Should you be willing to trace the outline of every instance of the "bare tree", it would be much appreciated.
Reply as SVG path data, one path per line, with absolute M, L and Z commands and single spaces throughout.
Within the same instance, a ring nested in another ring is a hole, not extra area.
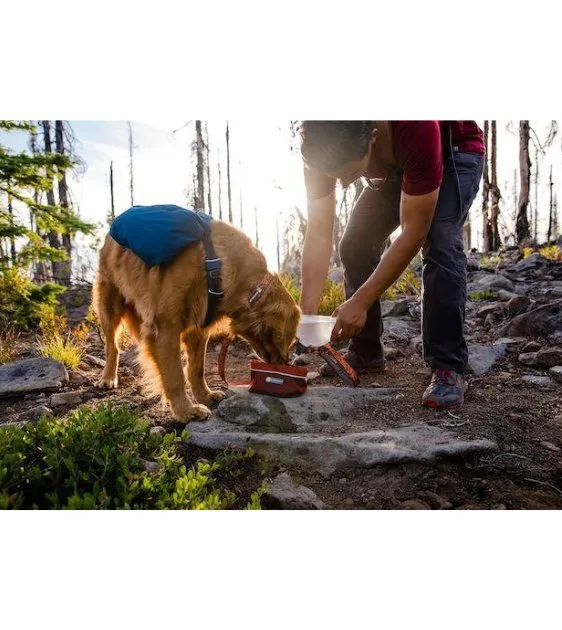
M 554 222 L 553 209 L 554 211 L 553 198 L 553 186 L 552 167 L 552 163 L 550 167 L 549 188 L 550 193 L 549 197 L 549 219 L 548 228 L 547 241 L 550 242 L 553 232 Z
M 490 183 L 492 204 L 490 210 L 490 233 L 488 237 L 488 244 L 491 250 L 498 251 L 501 246 L 501 239 L 498 225 L 499 211 L 499 203 L 501 199 L 501 195 L 497 180 L 497 137 L 496 122 L 494 119 L 491 123 L 491 181 Z
M 489 212 L 488 212 L 490 192 L 489 163 L 489 120 L 484 120 L 484 129 L 483 129 L 485 149 L 485 158 L 483 174 L 482 203 L 482 232 L 483 242 L 482 251 L 486 252 L 490 251 L 490 241 L 489 236 L 490 232 L 489 227 Z
M 520 140 L 519 145 L 520 183 L 520 188 L 517 217 L 516 222 L 516 235 L 518 244 L 520 244 L 526 239 L 530 237 L 529 223 L 527 211 L 529 202 L 530 182 L 530 171 L 531 163 L 529 153 L 530 126 L 528 120 L 521 120 L 519 126 L 519 136 Z
M 64 283 L 65 275 L 65 264 L 61 261 L 52 261 L 52 276 L 55 282 L 62 284 Z M 46 154 L 52 153 L 51 132 L 51 128 L 50 121 L 43 119 L 42 124 L 44 136 L 44 150 Z M 51 230 L 48 235 L 49 245 L 55 249 L 60 250 L 63 248 L 59 233 L 54 230 Z M 48 206 L 56 206 L 55 194 L 51 184 L 46 192 Z
M 197 184 L 196 205 L 196 209 L 205 209 L 204 173 L 204 160 L 203 155 L 204 145 L 202 133 L 202 125 L 200 120 L 196 120 L 195 125 L 196 137 L 195 141 L 196 161 Z
M 110 224 L 112 224 L 115 219 L 114 191 L 113 163 L 111 160 L 110 165 L 110 199 L 111 203 L 110 212 Z
M 217 163 L 218 175 L 218 193 L 219 215 L 219 220 L 223 221 L 222 200 L 222 182 L 221 169 L 220 154 L 219 150 Z
M 208 122 L 205 122 L 205 160 L 207 180 L 208 189 L 207 190 L 207 199 L 208 211 L 211 216 L 213 216 L 212 205 L 211 184 L 210 163 L 210 146 L 209 141 Z
M 134 143 L 133 139 L 132 126 L 130 121 L 126 121 L 128 122 L 129 138 L 129 168 L 130 190 L 130 202 L 132 207 L 134 204 L 134 172 L 133 155 Z
M 64 284 L 69 287 L 71 282 L 72 262 L 72 242 L 70 232 L 68 231 L 62 233 L 62 244 L 67 253 L 68 257 L 66 261 L 61 262 L 61 266 L 64 273 Z M 67 212 L 71 211 L 70 207 L 67 180 L 66 175 L 64 171 L 59 175 L 58 183 L 59 203 Z M 55 144 L 57 153 L 63 155 L 66 153 L 64 141 L 64 129 L 62 120 L 55 120 Z
M 228 204 L 229 221 L 232 225 L 233 221 L 232 206 L 231 189 L 230 166 L 230 137 L 228 121 L 227 120 L 226 127 L 226 138 L 227 160 L 227 182 Z

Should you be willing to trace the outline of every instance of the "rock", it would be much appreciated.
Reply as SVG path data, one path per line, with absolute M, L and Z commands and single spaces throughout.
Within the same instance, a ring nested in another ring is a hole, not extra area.
M 536 362 L 537 352 L 523 352 L 525 353 L 521 353 L 518 357 L 518 361 L 523 364 L 529 366 L 534 366 Z
M 562 300 L 558 300 L 539 307 L 517 316 L 502 330 L 501 334 L 508 336 L 524 336 L 530 338 L 550 338 L 557 341 L 562 341 Z
M 423 349 L 423 338 L 420 334 L 410 339 L 410 347 L 416 352 L 421 353 Z
M 91 365 L 97 367 L 101 367 L 101 368 L 105 367 L 105 360 L 104 360 L 93 355 L 88 354 L 84 356 L 84 360 Z
M 517 295 L 509 300 L 506 305 L 507 313 L 508 311 L 509 316 L 513 317 L 527 310 L 531 304 L 531 300 L 526 296 L 521 295 Z
M 384 347 L 384 355 L 385 359 L 390 360 L 396 360 L 403 357 L 404 355 L 401 351 L 396 348 L 388 346 Z
M 483 346 L 485 345 L 469 345 L 469 357 L 468 364 L 473 373 L 477 375 L 483 375 L 490 371 L 497 361 L 504 357 L 507 351 L 507 346 L 505 345 Z
M 52 395 L 50 399 L 50 407 L 56 407 L 66 405 L 78 406 L 78 405 L 82 404 L 82 397 L 80 393 L 76 392 L 64 392 L 62 393 L 57 393 Z
M 493 342 L 492 346 L 498 346 L 505 345 L 508 350 L 513 350 L 523 343 L 525 342 L 525 338 L 516 338 L 502 337 Z
M 312 361 L 312 359 L 310 355 L 306 354 L 302 354 L 297 356 L 296 356 L 292 363 L 295 365 L 300 366 L 305 366 L 309 365 Z
M 354 500 L 350 497 L 349 497 L 345 499 L 344 504 L 345 506 L 349 507 L 353 507 L 354 505 Z
M 524 347 L 523 345 L 522 352 L 525 353 L 533 352 L 537 352 L 542 348 L 541 344 L 535 341 L 529 341 Z
M 489 315 L 498 314 L 503 313 L 504 309 L 503 305 L 495 302 L 484 305 L 478 311 L 477 315 L 482 318 L 486 318 Z
M 485 273 L 477 277 L 475 282 L 477 289 L 475 290 L 483 291 L 487 290 L 491 291 L 496 290 L 502 290 L 513 292 L 514 290 L 514 283 L 507 278 L 499 274 L 491 273 Z
M 119 363 L 120 367 L 126 368 L 131 370 L 133 374 L 138 374 L 140 370 L 138 352 L 138 346 L 131 346 L 125 350 L 120 354 Z
M 550 368 L 555 366 L 562 365 L 562 349 L 555 347 L 548 348 L 544 348 L 537 352 L 535 362 L 537 366 Z
M 16 411 L 13 407 L 7 407 L 5 410 L 6 415 L 12 415 L 17 412 Z
M 140 462 L 141 467 L 146 471 L 152 473 L 158 472 L 159 468 L 158 463 L 153 461 L 145 460 L 141 458 L 139 464 Z
M 477 252 L 471 252 L 473 251 L 467 253 L 467 269 L 469 272 L 476 271 L 480 270 L 481 260 L 481 254 Z
M 512 292 L 502 289 L 498 291 L 497 292 L 497 297 L 502 301 L 506 302 L 518 296 Z
M 46 357 L 39 357 L 6 364 L 0 366 L 0 397 L 16 395 L 22 396 L 29 393 L 45 391 L 56 391 L 64 384 L 68 382 L 68 373 L 63 364 Z
M 269 509 L 292 510 L 320 510 L 325 508 L 324 504 L 311 489 L 304 486 L 296 486 L 292 480 L 290 474 L 286 472 L 277 476 L 273 481 L 270 487 L 262 498 L 262 504 Z
M 557 446 L 551 442 L 547 441 L 542 441 L 541 440 L 540 445 L 550 451 L 555 452 L 560 452 L 562 449 Z
M 544 295 L 547 297 L 554 299 L 558 299 L 562 298 L 562 288 L 560 287 L 553 287 L 555 288 L 550 288 L 545 290 Z
M 319 372 L 315 371 L 310 371 L 312 372 L 308 372 L 306 379 L 308 383 L 310 383 L 317 379 L 321 377 L 321 375 Z
M 562 365 L 558 366 L 557 366 L 550 368 L 549 373 L 549 374 L 553 380 L 559 383 L 562 383 Z
M 404 299 L 388 300 L 381 301 L 381 310 L 383 318 L 392 316 L 396 317 L 408 314 L 408 306 L 411 301 L 409 298 L 402 298 Z
M 22 414 L 22 417 L 26 417 L 27 419 L 32 421 L 36 421 L 40 419 L 44 416 L 48 417 L 53 415 L 53 411 L 49 407 L 41 405 L 43 406 L 38 406 L 30 409 Z
M 250 394 L 245 387 L 233 387 L 230 391 L 234 393 L 219 404 L 217 412 L 220 419 L 228 426 L 237 425 L 253 432 L 274 433 L 301 433 L 319 427 L 325 427 L 326 423 L 340 424 L 342 418 L 356 408 L 375 408 L 377 404 L 391 403 L 399 390 L 392 388 L 371 389 L 328 386 L 317 386 L 308 390 L 304 395 L 294 398 L 278 398 L 264 395 Z M 192 421 L 189 426 L 191 431 L 200 426 L 202 430 L 213 427 L 212 421 L 201 423 Z
M 548 259 L 543 256 L 537 252 L 535 252 L 528 257 L 519 261 L 513 268 L 516 273 L 522 273 L 530 271 L 541 268 L 546 265 L 548 265 Z
M 449 509 L 453 507 L 452 503 L 438 494 L 434 492 L 430 491 L 426 491 L 419 496 L 430 505 L 434 509 Z
M 530 384 L 542 389 L 550 389 L 553 385 L 553 381 L 547 376 L 527 375 L 522 376 L 522 381 Z
M 150 429 L 150 433 L 153 434 L 166 434 L 166 430 L 165 427 L 161 426 L 155 426 Z
M 78 371 L 72 371 L 69 375 L 69 382 L 73 385 L 79 386 L 87 384 L 89 380 L 85 375 Z
M 420 500 L 406 500 L 401 503 L 403 509 L 414 510 L 431 510 L 430 506 L 426 503 Z
M 233 447 L 251 447 L 264 458 L 288 467 L 293 466 L 305 470 L 312 470 L 328 478 L 337 471 L 349 468 L 372 468 L 379 465 L 397 464 L 409 462 L 429 463 L 443 457 L 460 457 L 497 450 L 497 444 L 487 439 L 464 440 L 439 427 L 420 423 L 415 425 L 336 436 L 260 433 L 230 430 L 215 426 L 208 427 L 212 420 L 205 423 L 189 423 L 189 443 L 202 448 L 221 449 L 229 445 Z
M 420 322 L 416 322 L 409 319 L 388 316 L 384 322 L 384 327 L 383 340 L 393 339 L 397 341 L 408 342 L 413 337 L 420 334 Z

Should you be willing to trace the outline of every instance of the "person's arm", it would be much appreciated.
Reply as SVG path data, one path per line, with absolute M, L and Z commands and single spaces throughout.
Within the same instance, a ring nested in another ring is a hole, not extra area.
M 409 195 L 402 191 L 400 210 L 402 231 L 382 257 L 378 266 L 365 283 L 359 288 L 355 294 L 334 312 L 337 320 L 332 333 L 332 341 L 344 341 L 358 334 L 363 328 L 365 324 L 368 310 L 400 276 L 425 242 L 431 225 L 437 203 L 439 192 L 438 188 L 432 192 L 422 195 Z
M 313 314 L 317 313 L 328 272 L 333 243 L 333 231 L 336 205 L 335 192 L 333 191 L 319 199 L 308 199 L 308 219 L 302 254 L 301 272 L 302 288 L 300 304 L 303 314 Z

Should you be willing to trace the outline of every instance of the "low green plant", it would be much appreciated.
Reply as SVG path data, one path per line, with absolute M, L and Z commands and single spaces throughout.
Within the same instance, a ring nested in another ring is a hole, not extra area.
M 419 278 L 412 267 L 407 267 L 395 284 L 385 291 L 382 297 L 383 300 L 393 300 L 402 295 L 419 297 L 421 292 L 421 282 Z
M 550 260 L 557 261 L 562 261 L 562 249 L 560 246 L 552 244 L 554 245 L 548 245 L 538 249 L 538 253 Z M 536 251 L 533 247 L 528 247 L 523 249 L 524 258 L 527 258 Z
M 237 498 L 233 491 L 218 488 L 218 479 L 252 456 L 247 453 L 227 453 L 213 461 L 197 461 L 191 466 L 186 465 L 180 451 L 187 437 L 186 430 L 180 435 L 151 433 L 149 423 L 142 420 L 126 406 L 115 407 L 107 403 L 94 410 L 81 407 L 65 420 L 41 419 L 38 423 L 30 422 L 22 427 L 14 425 L 0 428 L 0 509 L 226 509 L 235 507 Z M 251 496 L 247 509 L 260 509 L 259 500 L 264 490 L 263 484 Z
M 484 254 L 481 258 L 480 263 L 480 267 L 484 269 L 492 269 L 490 270 L 496 269 L 497 265 L 501 262 L 501 256 L 498 254 Z
M 497 294 L 492 291 L 488 290 L 484 290 L 482 291 L 476 291 L 472 292 L 468 295 L 468 299 L 472 301 L 494 301 L 498 299 Z
M 57 296 L 66 289 L 62 286 L 51 283 L 36 285 L 18 269 L 6 269 L 0 272 L 0 331 L 5 331 L 9 328 L 19 331 L 26 331 L 32 329 L 38 325 L 43 311 L 50 309 L 54 310 L 57 304 Z
M 85 353 L 84 344 L 77 339 L 72 332 L 65 335 L 57 332 L 39 342 L 38 347 L 40 355 L 60 362 L 70 369 L 75 369 L 80 365 Z
M 5 331 L 0 333 L 0 365 L 12 361 L 16 352 L 16 343 L 18 335 L 13 329 L 8 329 Z

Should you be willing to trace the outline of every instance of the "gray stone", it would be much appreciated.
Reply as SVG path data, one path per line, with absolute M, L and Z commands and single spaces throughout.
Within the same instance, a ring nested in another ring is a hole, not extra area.
M 325 386 L 315 386 L 301 396 L 294 398 L 279 398 L 249 393 L 246 387 L 231 387 L 233 394 L 219 404 L 215 418 L 204 422 L 190 422 L 189 427 L 190 431 L 198 430 L 205 431 L 213 430 L 220 418 L 224 429 L 231 430 L 233 425 L 242 426 L 247 430 L 268 433 L 301 433 L 320 427 L 325 427 L 327 423 L 340 424 L 342 419 L 354 409 L 371 407 L 375 409 L 377 404 L 393 402 L 399 390 L 395 388 L 383 388 L 373 389 Z
M 518 357 L 518 361 L 523 364 L 529 366 L 534 366 L 536 363 L 537 352 L 523 352 L 525 353 L 521 353 Z
M 310 373 L 309 371 L 306 377 L 307 383 L 313 382 L 313 381 L 318 379 L 322 376 L 319 372 L 315 371 L 311 371 Z
M 535 252 L 528 257 L 519 261 L 514 267 L 514 271 L 518 273 L 522 273 L 537 269 L 542 267 L 548 264 L 548 259 L 543 256 L 537 252 Z
M 9 407 L 9 405 L 5 410 L 6 415 L 11 415 L 17 412 L 15 410 L 13 407 Z
M 548 348 L 542 348 L 536 355 L 535 362 L 537 366 L 550 368 L 558 365 L 562 365 L 562 349 L 555 347 Z
M 83 374 L 78 371 L 72 371 L 69 375 L 69 380 L 72 385 L 80 386 L 88 383 L 89 379 Z
M 483 375 L 490 371 L 496 362 L 505 356 L 507 349 L 507 345 L 496 345 L 492 346 L 478 345 L 477 344 L 469 346 L 469 368 L 477 375 Z
M 30 409 L 22 414 L 22 418 L 24 417 L 29 420 L 34 421 L 38 420 L 45 416 L 49 417 L 53 415 L 53 411 L 49 407 L 41 405 Z
M 505 302 L 511 300 L 512 298 L 517 297 L 515 293 L 501 289 L 501 290 L 497 291 L 497 296 L 500 300 Z
M 541 348 L 542 347 L 540 343 L 535 341 L 530 341 L 523 346 L 522 351 L 524 353 L 534 352 L 538 352 Z
M 416 352 L 421 353 L 423 348 L 423 339 L 422 335 L 418 335 L 410 339 L 410 347 Z
M 403 299 L 389 300 L 381 301 L 381 310 L 383 318 L 389 317 L 393 316 L 394 317 L 400 316 L 408 314 L 408 306 L 411 301 L 409 298 L 401 298 Z
M 493 273 L 485 273 L 483 274 L 479 274 L 475 282 L 477 289 L 481 291 L 490 290 L 490 291 L 497 290 L 502 290 L 513 292 L 514 290 L 514 285 L 512 281 L 502 275 Z
M 140 368 L 139 365 L 138 350 L 137 346 L 131 346 L 125 350 L 121 353 L 119 359 L 119 363 L 120 367 L 128 368 L 132 370 L 135 374 L 139 372 Z
M 105 367 L 105 360 L 104 360 L 93 355 L 88 354 L 84 356 L 84 360 L 91 365 L 97 367 Z
M 394 317 L 385 318 L 383 338 L 385 340 L 392 339 L 405 342 L 420 334 L 420 322 L 412 321 L 409 319 Z
M 195 432 L 190 424 L 190 443 L 203 448 L 221 449 L 227 446 L 251 447 L 264 457 L 287 466 L 295 466 L 308 470 L 314 470 L 327 478 L 338 470 L 348 468 L 370 468 L 380 465 L 414 462 L 432 463 L 441 457 L 461 456 L 497 450 L 497 444 L 487 439 L 469 440 L 459 439 L 447 431 L 438 427 L 421 424 L 385 430 L 378 430 L 335 437 L 307 435 L 258 434 L 245 432 L 218 433 L 214 432 Z
M 66 405 L 70 405 L 77 406 L 82 404 L 82 397 L 80 393 L 76 392 L 64 392 L 62 393 L 57 393 L 52 395 L 50 399 L 50 407 L 56 407 Z
M 296 486 L 288 472 L 284 472 L 276 477 L 272 482 L 270 487 L 262 498 L 262 504 L 269 509 L 292 510 L 320 510 L 325 508 L 324 504 L 311 489 L 304 486 Z
M 153 434 L 166 434 L 166 430 L 165 427 L 161 426 L 155 426 L 150 429 L 150 433 Z
M 551 442 L 549 441 L 543 441 L 539 444 L 548 450 L 552 452 L 560 452 L 562 449 L 557 446 Z
M 440 495 L 431 491 L 427 491 L 420 495 L 423 500 L 429 504 L 433 509 L 449 509 L 453 507 L 452 503 Z
M 562 383 L 562 365 L 550 367 L 549 374 L 553 380 L 559 383 Z
M 418 500 L 406 500 L 401 503 L 403 509 L 414 510 L 431 510 L 430 506 L 426 503 L 422 501 Z
M 553 387 L 553 382 L 548 376 L 530 375 L 522 375 L 522 381 L 530 384 L 542 389 L 549 389 Z
M 518 338 L 503 337 L 493 342 L 492 346 L 505 345 L 508 350 L 512 350 L 516 348 L 526 341 L 525 338 L 520 337 Z
M 21 396 L 31 393 L 45 391 L 55 391 L 68 381 L 68 373 L 63 364 L 46 357 L 39 357 L 6 364 L 0 366 L 0 396 Z
M 530 338 L 550 338 L 554 340 L 562 340 L 562 300 L 558 300 L 531 310 L 516 317 L 502 330 L 502 334 L 506 336 L 524 336 Z
M 310 355 L 305 354 L 301 354 L 301 355 L 296 356 L 292 363 L 295 365 L 300 366 L 305 366 L 309 365 L 312 361 L 312 359 Z
M 493 303 L 486 304 L 479 309 L 477 315 L 482 318 L 486 318 L 488 315 L 492 315 L 496 314 L 503 313 L 504 307 L 500 304 L 496 302 L 491 302 Z
M 531 300 L 527 296 L 517 295 L 509 300 L 506 305 L 507 310 L 510 316 L 515 316 L 527 310 L 531 304 Z
M 141 458 L 139 463 L 144 470 L 150 473 L 154 473 L 159 471 L 159 467 L 158 463 L 153 461 L 147 460 L 145 460 Z

